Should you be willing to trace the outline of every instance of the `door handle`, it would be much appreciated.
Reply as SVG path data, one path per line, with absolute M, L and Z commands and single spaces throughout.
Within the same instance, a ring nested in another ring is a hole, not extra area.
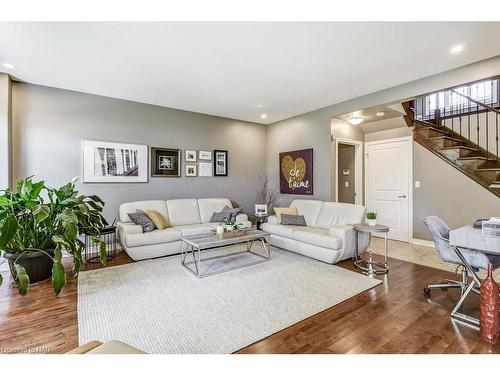
M 408 196 L 404 195 L 398 195 L 398 198 L 405 198 Z

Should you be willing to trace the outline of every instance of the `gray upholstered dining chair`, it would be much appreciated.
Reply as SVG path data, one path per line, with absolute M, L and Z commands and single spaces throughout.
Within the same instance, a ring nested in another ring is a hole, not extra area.
M 455 306 L 451 315 L 467 322 L 473 321 L 467 316 L 458 312 L 463 306 L 465 300 L 471 291 L 479 294 L 479 290 L 481 282 L 477 274 L 478 269 L 487 269 L 490 262 L 493 264 L 493 269 L 500 267 L 500 256 L 487 254 L 469 249 L 455 247 L 450 245 L 449 240 L 449 236 L 450 228 L 443 220 L 436 216 L 427 216 L 423 221 L 432 236 L 438 255 L 442 261 L 457 265 L 457 269 L 461 267 L 461 273 L 462 277 L 461 281 L 445 279 L 441 283 L 427 285 L 424 289 L 425 294 L 430 295 L 432 289 L 441 288 L 439 289 L 457 288 L 461 288 L 461 297 Z M 473 280 L 469 281 L 469 273 Z

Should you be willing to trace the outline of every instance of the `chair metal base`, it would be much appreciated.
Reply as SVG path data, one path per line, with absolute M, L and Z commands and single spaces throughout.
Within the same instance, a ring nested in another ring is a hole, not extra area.
M 480 293 L 480 280 L 475 271 L 466 261 L 458 248 L 453 248 L 463 263 L 461 275 L 463 280 L 459 281 L 446 279 L 442 282 L 444 283 L 427 285 L 424 289 L 424 293 L 430 296 L 431 290 L 436 289 L 461 288 L 461 297 L 454 307 L 451 313 L 452 318 L 458 321 L 466 324 L 474 328 L 479 329 L 479 319 L 466 314 L 462 312 L 465 301 L 471 292 L 478 294 Z M 469 283 L 469 272 L 472 276 L 472 281 Z

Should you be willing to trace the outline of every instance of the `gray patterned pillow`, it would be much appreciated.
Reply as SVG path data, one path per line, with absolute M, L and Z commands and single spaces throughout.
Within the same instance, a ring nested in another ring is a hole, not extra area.
M 226 213 L 230 212 L 229 213 L 231 214 L 231 218 L 234 219 L 235 219 L 237 215 L 241 212 L 242 209 L 240 208 L 232 208 L 228 206 L 225 206 L 222 210 L 221 212 Z
M 149 232 L 153 231 L 156 227 L 152 221 L 143 210 L 136 210 L 135 212 L 127 214 L 133 223 L 137 225 L 141 225 L 143 229 L 143 232 Z
M 214 212 L 210 220 L 210 222 L 219 222 L 224 219 L 230 219 L 231 217 L 231 213 L 222 211 L 223 212 Z
M 307 226 L 306 225 L 305 219 L 303 215 L 299 215 L 281 214 L 281 223 L 284 225 Z

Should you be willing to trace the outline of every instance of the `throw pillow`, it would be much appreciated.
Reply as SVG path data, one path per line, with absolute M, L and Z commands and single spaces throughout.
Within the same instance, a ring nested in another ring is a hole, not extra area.
M 147 210 L 146 213 L 147 215 L 151 220 L 154 224 L 157 229 L 161 230 L 169 227 L 169 224 L 167 220 L 162 214 L 155 210 Z
M 291 215 L 282 213 L 281 216 L 283 225 L 305 226 L 306 226 L 306 224 L 305 219 L 303 215 Z
M 214 212 L 210 220 L 210 222 L 219 222 L 224 219 L 230 219 L 231 217 L 231 213 L 229 212 Z
M 288 208 L 280 207 L 274 207 L 274 211 L 277 218 L 278 224 L 282 224 L 282 220 L 281 215 L 283 214 L 294 215 L 298 215 L 298 213 L 296 207 L 286 207 Z
M 221 212 L 229 212 L 231 215 L 231 219 L 235 219 L 237 215 L 241 212 L 242 209 L 240 208 L 232 208 L 228 206 L 225 206 L 222 210 Z
M 128 215 L 131 220 L 134 224 L 142 226 L 143 230 L 143 232 L 150 232 L 154 230 L 155 229 L 155 225 L 144 211 L 140 210 L 136 210 L 136 211 L 132 213 L 128 213 Z

